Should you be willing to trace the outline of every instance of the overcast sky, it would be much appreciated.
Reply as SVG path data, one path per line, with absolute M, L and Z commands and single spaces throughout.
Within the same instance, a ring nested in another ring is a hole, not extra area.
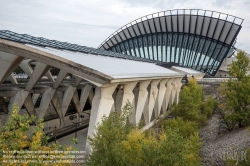
M 143 16 L 151 13 L 173 9 L 204 9 L 217 11 L 230 14 L 244 19 L 243 26 L 238 36 L 236 47 L 250 53 L 250 0 L 0 0 L 0 30 L 10 30 L 15 32 L 28 34 L 39 37 L 44 37 L 49 39 L 53 39 L 96 48 L 111 34 L 119 28 L 131 21 Z

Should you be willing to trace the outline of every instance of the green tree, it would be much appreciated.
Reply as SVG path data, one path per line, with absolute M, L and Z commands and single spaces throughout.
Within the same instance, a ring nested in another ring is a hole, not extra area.
M 199 151 L 201 144 L 197 131 L 190 126 L 194 124 L 194 122 L 186 123 L 179 117 L 177 124 L 173 121 L 170 122 L 174 123 L 166 127 L 163 127 L 161 132 L 158 134 L 152 130 L 148 131 L 147 133 L 134 126 L 124 122 L 128 117 L 129 113 L 127 112 L 121 114 L 117 112 L 111 112 L 109 117 L 104 117 L 101 124 L 96 127 L 96 132 L 93 138 L 89 138 L 93 150 L 86 163 L 89 166 L 108 166 L 112 165 L 127 166 L 127 165 L 134 166 L 168 165 L 175 165 L 186 166 L 201 165 L 201 160 L 199 156 Z M 184 128 L 188 131 L 183 135 Z M 190 135 L 186 133 L 190 131 Z M 182 128 L 180 131 L 179 127 Z
M 50 145 L 47 144 L 48 138 L 43 131 L 44 126 L 42 122 L 43 120 L 39 120 L 37 124 L 34 128 L 31 138 L 28 138 L 28 132 L 30 128 L 30 123 L 31 123 L 35 120 L 35 116 L 28 117 L 30 116 L 26 115 L 18 115 L 18 107 L 14 105 L 12 113 L 9 118 L 6 124 L 7 125 L 4 125 L 0 135 L 0 165 L 2 164 L 7 166 L 10 165 L 20 165 L 20 163 L 3 163 L 3 161 L 7 158 L 3 156 L 6 155 L 6 152 L 15 151 L 23 152 L 28 151 L 45 151 L 64 150 L 68 151 L 71 150 L 71 147 L 68 147 L 57 144 L 59 143 L 54 143 Z M 39 166 L 40 165 L 49 165 L 45 163 L 32 163 L 24 162 L 26 163 L 22 163 L 22 165 L 31 165 L 31 166 L 35 165 Z M 44 160 L 48 160 L 47 159 L 46 157 L 42 157 L 41 153 L 37 154 L 31 154 L 33 155 L 40 159 L 40 161 Z M 27 155 L 26 153 L 17 153 L 16 156 L 17 158 L 20 157 Z M 51 165 L 64 165 L 62 161 L 61 163 L 56 163 Z M 59 154 L 60 156 L 64 156 L 66 154 Z M 7 154 L 10 155 L 14 155 L 12 154 Z
M 250 77 L 246 74 L 249 70 L 249 60 L 245 53 L 246 52 L 241 51 L 236 55 L 237 61 L 233 62 L 232 61 L 232 65 L 229 69 L 229 72 L 231 76 L 236 77 L 233 79 L 228 80 L 228 82 L 224 83 L 220 86 L 221 102 L 219 106 L 220 113 L 223 120 L 229 130 L 233 130 L 236 126 L 241 127 L 245 126 L 249 124 L 250 114 Z
M 168 120 L 164 120 L 160 122 L 160 125 L 164 127 L 162 128 L 168 128 L 166 127 L 170 128 L 175 129 L 177 128 L 178 129 L 180 134 L 184 137 L 190 137 L 190 136 L 195 134 L 198 130 L 198 124 L 196 122 L 190 121 L 185 121 L 180 117 L 179 117 L 172 119 Z
M 185 120 L 196 122 L 199 126 L 205 123 L 207 119 L 212 113 L 216 107 L 216 101 L 211 97 L 210 96 L 206 102 L 205 100 L 204 93 L 201 86 L 198 85 L 196 79 L 193 78 L 189 80 L 189 82 L 188 86 L 184 86 L 184 87 L 180 93 L 179 102 L 173 109 L 173 115 L 177 117 L 182 117 L 184 121 Z

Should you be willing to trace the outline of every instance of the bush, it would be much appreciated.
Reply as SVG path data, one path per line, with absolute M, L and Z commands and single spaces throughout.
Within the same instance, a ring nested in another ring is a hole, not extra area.
M 12 160 L 12 158 L 6 158 L 6 152 L 4 155 L 3 151 L 21 151 L 24 153 L 16 153 L 16 159 L 24 159 L 28 155 L 23 151 L 53 151 L 57 150 L 61 151 L 65 150 L 67 151 L 71 150 L 71 147 L 62 146 L 57 143 L 54 143 L 50 145 L 47 144 L 48 138 L 43 131 L 44 125 L 42 122 L 44 120 L 40 119 L 34 128 L 33 133 L 31 138 L 28 138 L 28 132 L 30 128 L 30 124 L 35 120 L 35 116 L 23 115 L 18 115 L 18 106 L 14 105 L 12 113 L 9 118 L 6 124 L 3 128 L 0 135 L 0 164 L 5 160 Z M 28 159 L 23 162 L 22 165 L 32 166 L 34 165 L 41 166 L 45 164 L 41 162 L 49 159 L 45 155 L 41 155 L 41 153 L 32 154 L 35 158 L 40 160 L 36 163 L 28 162 Z M 52 165 L 69 165 L 63 161 L 59 163 L 52 163 Z M 8 162 L 3 165 L 20 165 L 20 163 L 14 163 Z M 62 158 L 68 154 L 59 154 Z M 55 161 L 56 159 L 52 159 Z
M 173 115 L 177 117 L 182 117 L 184 121 L 185 120 L 192 121 L 198 124 L 198 125 L 202 125 L 206 122 L 207 118 L 211 116 L 213 112 L 217 105 L 215 100 L 211 97 L 210 96 L 206 102 L 204 99 L 204 93 L 202 89 L 197 83 L 195 79 L 191 79 L 190 81 L 189 79 L 189 85 L 184 87 L 182 91 L 180 93 L 180 97 L 179 102 L 173 109 Z
M 86 165 L 91 166 L 105 166 L 109 165 L 130 166 L 138 166 L 161 165 L 178 165 L 197 166 L 201 165 L 201 159 L 199 156 L 199 152 L 201 145 L 197 130 L 197 125 L 193 122 L 185 122 L 180 118 L 174 119 L 169 121 L 161 122 L 164 126 L 159 134 L 151 130 L 144 132 L 141 131 L 137 128 L 128 124 L 124 124 L 125 119 L 127 119 L 127 114 L 121 116 L 118 112 L 112 112 L 108 117 L 104 117 L 101 124 L 97 126 L 96 131 L 93 138 L 89 138 L 93 151 L 87 160 Z
M 160 122 L 160 125 L 162 125 L 164 129 L 165 128 L 178 129 L 179 133 L 184 137 L 190 137 L 190 136 L 195 134 L 197 132 L 198 128 L 198 127 L 197 123 L 190 121 L 184 121 L 181 117 L 177 117 L 177 118 L 169 120 L 167 120 Z

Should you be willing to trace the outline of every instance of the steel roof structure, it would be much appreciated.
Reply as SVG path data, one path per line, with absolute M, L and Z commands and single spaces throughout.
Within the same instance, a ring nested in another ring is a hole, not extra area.
M 242 26 L 243 19 L 231 15 L 209 10 L 193 9 L 177 9 L 175 10 L 171 10 L 150 14 L 135 20 L 127 24 L 113 33 L 99 46 L 100 49 L 107 50 L 124 54 L 129 55 L 132 57 L 138 57 L 152 60 L 156 62 L 177 63 L 181 66 L 195 69 L 211 75 L 215 75 L 221 64 L 224 58 L 230 55 L 234 52 L 234 45 L 236 41 L 236 38 Z
M 49 47 L 59 49 L 72 51 L 76 51 L 84 53 L 87 53 L 105 56 L 120 58 L 133 60 L 140 61 L 149 62 L 153 62 L 152 60 L 135 57 L 130 57 L 132 56 L 122 54 L 120 53 L 108 51 L 100 49 L 93 48 L 70 43 L 57 41 L 55 40 L 51 40 L 41 37 L 35 37 L 30 35 L 24 34 L 20 34 L 7 30 L 0 30 L 0 38 L 16 42 L 20 43 L 29 44 L 45 47 Z

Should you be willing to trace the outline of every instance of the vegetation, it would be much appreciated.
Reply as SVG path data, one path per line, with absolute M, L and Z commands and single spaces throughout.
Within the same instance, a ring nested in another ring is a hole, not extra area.
M 231 76 L 235 77 L 235 79 L 231 79 L 227 82 L 222 84 L 220 88 L 221 97 L 220 98 L 221 102 L 219 106 L 219 112 L 221 116 L 224 123 L 228 129 L 228 130 L 232 130 L 236 128 L 237 127 L 243 127 L 249 124 L 250 120 L 250 78 L 248 74 L 247 76 L 247 71 L 249 71 L 249 60 L 246 55 L 245 52 L 240 51 L 236 56 L 237 60 L 238 61 L 232 62 L 232 66 L 229 68 L 229 72 Z
M 161 165 L 181 165 L 186 166 L 201 165 L 201 160 L 199 156 L 199 150 L 201 145 L 197 130 L 196 132 L 197 126 L 194 122 L 186 123 L 180 118 L 169 121 L 171 122 L 162 123 L 164 124 L 160 133 L 158 134 L 152 130 L 147 132 L 142 132 L 137 127 L 127 123 L 124 123 L 129 116 L 128 110 L 123 110 L 121 113 L 115 112 L 110 113 L 109 117 L 104 117 L 101 124 L 97 126 L 96 131 L 93 138 L 89 138 L 93 150 L 88 159 L 86 164 L 89 166 L 96 166 L 117 165 L 121 166 L 125 165 L 138 166 Z
M 216 101 L 210 96 L 205 102 L 205 98 L 204 93 L 202 89 L 197 83 L 196 79 L 193 78 L 189 80 L 189 85 L 184 87 L 180 93 L 179 99 L 179 103 L 173 108 L 173 115 L 176 117 L 182 117 L 184 121 L 185 120 L 197 123 L 199 126 L 204 124 L 209 117 L 210 117 L 217 106 L 217 101 Z
M 30 117 L 27 115 L 23 115 L 25 116 L 18 115 L 18 107 L 14 105 L 13 111 L 9 118 L 7 124 L 3 128 L 0 135 L 0 164 L 7 160 L 6 155 L 10 155 L 8 156 L 12 158 L 13 154 L 9 152 L 15 152 L 15 159 L 19 158 L 20 159 L 24 159 L 22 165 L 48 165 L 42 161 L 48 160 L 45 154 L 41 155 L 41 153 L 50 151 L 60 150 L 64 150 L 68 151 L 71 150 L 71 147 L 62 146 L 57 143 L 53 143 L 52 145 L 47 145 L 48 138 L 43 131 L 44 126 L 43 125 L 42 120 L 39 120 L 37 124 L 34 128 L 33 133 L 31 138 L 28 138 L 27 134 L 30 129 L 30 125 L 35 119 L 34 115 Z M 42 152 L 37 154 L 31 153 L 37 160 L 37 162 L 39 158 L 40 161 L 36 163 L 28 163 L 28 159 L 23 157 L 27 157 L 27 151 L 38 151 Z M 12 163 L 8 162 L 3 164 L 7 166 L 10 165 L 20 165 L 20 163 Z M 60 163 L 50 164 L 51 165 L 64 165 L 61 161 Z M 57 155 L 63 156 L 66 155 L 62 153 Z

